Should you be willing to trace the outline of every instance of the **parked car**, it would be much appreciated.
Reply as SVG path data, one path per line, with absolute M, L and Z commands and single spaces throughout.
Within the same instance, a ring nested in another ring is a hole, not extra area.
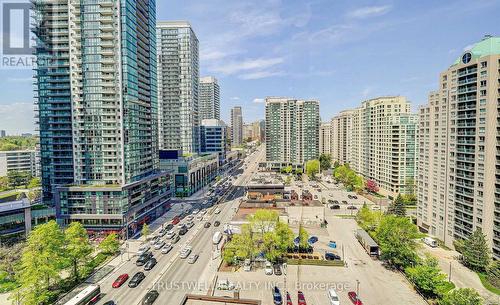
M 153 254 L 151 252 L 147 252 L 139 256 L 139 257 L 136 262 L 137 267 L 138 266 L 142 266 L 153 257 Z
M 192 215 L 197 215 L 199 213 L 199 209 L 196 209 L 192 211 Z
M 157 235 L 153 237 L 150 241 L 151 246 L 155 245 L 156 243 L 161 237 L 160 235 Z
M 175 217 L 174 217 L 171 223 L 173 225 L 175 225 L 179 223 L 180 222 L 180 218 L 177 216 Z
M 192 251 L 192 247 L 188 246 L 187 246 L 183 248 L 180 253 L 180 258 L 183 259 L 187 258 L 191 252 Z
M 214 227 L 218 227 L 220 224 L 220 222 L 219 221 L 215 221 L 214 223 Z
M 188 215 L 185 220 L 187 221 L 185 222 L 190 222 L 194 220 L 194 216 L 192 215 Z
M 142 301 L 142 305 L 149 305 L 153 304 L 158 297 L 159 296 L 159 292 L 156 290 L 151 290 L 145 295 Z
M 348 204 L 348 202 L 344 200 L 343 199 L 342 204 Z
M 330 209 L 333 209 L 331 210 L 336 209 L 340 209 L 340 205 L 336 204 L 334 204 L 330 206 Z
M 112 287 L 114 288 L 118 288 L 122 285 L 128 280 L 129 276 L 129 275 L 125 273 L 126 274 L 122 274 L 113 282 Z
M 279 264 L 274 264 L 273 267 L 274 274 L 280 276 L 278 275 L 282 275 L 282 272 Z
M 330 252 L 326 252 L 325 255 L 325 259 L 328 260 L 340 260 L 341 258 L 340 256 L 334 253 Z
M 339 204 L 339 201 L 337 200 L 333 200 L 333 204 Z
M 154 246 L 155 249 L 158 250 L 162 248 L 165 244 L 165 241 L 161 240 L 158 240 L 156 244 Z
M 313 244 L 317 242 L 318 241 L 318 237 L 314 236 L 312 236 L 308 239 L 308 243 L 311 244 Z
M 191 255 L 188 259 L 188 263 L 190 264 L 194 264 L 197 260 L 199 257 L 199 255 L 197 254 L 193 254 L 195 255 Z
M 165 237 L 167 239 L 173 239 L 171 238 L 175 237 L 176 234 L 175 231 L 171 230 L 169 231 L 168 232 Z
M 171 243 L 166 244 L 161 250 L 162 255 L 163 254 L 167 254 L 171 251 L 173 247 Z
M 211 223 L 209 222 L 205 222 L 204 227 L 205 228 L 209 228 L 211 225 Z
M 221 210 L 218 208 L 216 208 L 214 212 L 216 214 L 220 214 Z
M 350 199 L 353 199 L 353 196 L 349 194 L 347 197 Z
M 271 275 L 273 274 L 273 270 L 272 265 L 270 262 L 266 262 L 265 266 L 264 270 L 265 268 L 265 274 L 267 275 Z
M 188 231 L 189 230 L 185 227 L 182 227 L 179 231 L 179 235 L 185 235 Z
M 357 199 L 359 198 L 355 195 L 351 196 L 354 198 L 352 199 Z
M 278 287 L 276 286 L 274 286 L 273 291 L 273 299 L 274 305 L 282 305 L 282 296 L 280 291 Z
M 173 244 L 175 244 L 180 240 L 180 236 L 179 235 L 175 235 L 171 240 L 172 245 Z
M 351 302 L 355 305 L 363 305 L 362 301 L 359 299 L 356 293 L 356 292 L 351 291 L 349 292 L 348 293 L 348 297 Z
M 340 305 L 340 301 L 338 296 L 336 292 L 333 288 L 330 288 L 328 291 L 328 298 L 330 303 L 328 304 L 333 305 Z
M 147 271 L 151 270 L 157 263 L 157 260 L 153 257 L 149 260 L 148 260 L 144 266 L 144 269 Z
M 352 205 L 351 205 L 346 208 L 349 210 L 357 210 L 357 207 Z
M 139 256 L 149 251 L 150 249 L 150 245 L 145 244 L 143 245 L 138 249 L 137 253 Z
M 144 279 L 145 278 L 145 274 L 142 272 L 137 272 L 132 278 L 129 282 L 128 285 L 130 288 L 134 288 L 138 286 Z
M 302 291 L 298 291 L 298 305 L 307 305 L 304 295 Z

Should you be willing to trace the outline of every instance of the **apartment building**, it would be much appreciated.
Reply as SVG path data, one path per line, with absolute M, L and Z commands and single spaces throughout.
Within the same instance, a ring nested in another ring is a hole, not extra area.
M 199 131 L 200 119 L 199 96 L 199 42 L 190 24 L 186 21 L 163 21 L 156 24 L 157 34 L 158 86 L 159 116 L 159 141 L 160 149 L 171 150 L 182 150 L 184 154 L 199 153 Z
M 477 229 L 481 229 L 486 236 L 495 258 L 500 259 L 500 135 L 497 128 L 499 116 L 498 109 L 500 102 L 500 37 L 487 36 L 464 53 L 446 70 L 439 75 L 439 89 L 429 95 L 429 103 L 420 109 L 418 192 L 417 225 L 423 230 L 441 240 L 448 246 L 452 246 L 454 239 L 465 239 Z
M 231 109 L 231 146 L 234 147 L 241 146 L 243 143 L 243 137 L 244 139 L 243 130 L 243 124 L 242 109 L 240 106 L 236 106 Z
M 35 77 L 39 120 L 43 199 L 46 204 L 55 205 L 57 218 L 63 226 L 77 220 L 92 230 L 122 230 L 132 222 L 141 224 L 162 214 L 169 204 L 170 194 L 170 174 L 159 172 L 157 123 L 158 117 L 156 71 L 156 38 L 155 34 L 156 12 L 155 1 L 139 0 L 134 2 L 109 0 L 95 1 L 33 1 L 37 40 Z
M 278 162 L 283 166 L 292 165 L 300 165 L 309 160 L 318 158 L 320 153 L 319 148 L 319 132 L 321 123 L 319 113 L 319 101 L 313 100 L 300 100 L 288 98 L 268 97 L 266 100 L 266 130 L 265 134 L 266 140 L 266 161 L 275 163 Z
M 327 122 L 328 123 L 322 123 L 320 124 L 319 135 L 319 151 L 320 155 L 323 154 L 331 155 L 331 123 Z
M 229 144 L 227 140 L 228 127 L 226 125 L 223 121 L 214 119 L 207 119 L 202 121 L 200 129 L 201 143 L 201 153 L 217 153 L 219 156 L 219 164 L 223 164 L 225 161 L 226 151 L 230 150 L 229 149 Z
M 199 117 L 200 122 L 207 119 L 213 119 L 220 120 L 220 89 L 218 81 L 214 76 L 210 76 L 200 78 L 199 97 Z
M 416 133 L 418 116 L 410 112 L 410 103 L 403 96 L 390 96 L 371 99 L 363 102 L 361 107 L 352 111 L 352 126 L 350 148 L 348 154 L 351 167 L 366 179 L 374 180 L 378 185 L 382 194 L 393 197 L 400 193 L 412 193 L 414 189 L 416 171 Z
M 13 171 L 29 172 L 33 176 L 37 176 L 36 155 L 35 150 L 17 150 L 15 151 L 0 151 L 0 177 L 7 176 L 8 172 Z
M 336 116 L 332 118 L 330 123 L 331 129 L 331 134 L 330 149 L 333 162 L 338 162 L 341 164 L 350 163 L 350 155 L 349 155 L 351 144 L 352 130 L 353 126 L 352 122 L 353 118 L 353 111 L 349 110 L 346 110 L 341 112 Z

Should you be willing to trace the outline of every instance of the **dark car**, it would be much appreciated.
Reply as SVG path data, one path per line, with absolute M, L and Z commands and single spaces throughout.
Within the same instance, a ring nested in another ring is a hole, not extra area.
M 348 205 L 347 209 L 351 210 L 355 210 L 358 208 L 355 206 L 351 206 L 353 205 L 349 206 Z
M 144 266 L 144 269 L 147 271 L 151 270 L 157 263 L 157 260 L 153 257 L 149 260 L 148 260 Z
M 336 204 L 334 204 L 330 206 L 330 209 L 340 209 L 340 205 Z
M 174 225 L 171 223 L 169 224 L 168 224 L 162 229 L 168 232 L 169 231 L 173 229 Z
M 143 265 L 153 257 L 153 256 L 152 252 L 148 252 L 150 251 L 144 253 L 137 259 L 136 264 L 137 266 L 141 266 Z
M 138 286 L 144 279 L 145 278 L 145 274 L 142 272 L 137 272 L 132 278 L 129 282 L 128 285 L 130 288 L 134 288 Z
M 348 202 L 344 200 L 343 199 L 342 204 L 348 204 Z
M 185 235 L 188 231 L 189 230 L 185 227 L 182 227 L 179 231 L 179 235 Z
M 212 225 L 211 224 L 210 222 L 206 222 L 204 225 L 204 228 L 208 228 Z
M 142 304 L 145 305 L 149 305 L 153 304 L 158 297 L 159 296 L 159 292 L 156 290 L 151 290 L 145 295 L 142 301 Z
M 335 204 L 339 204 L 339 201 L 337 200 L 333 200 L 334 205 Z
M 307 303 L 306 303 L 304 295 L 302 291 L 298 291 L 298 305 L 307 305 Z
M 282 275 L 282 272 L 279 264 L 274 264 L 273 266 L 274 274 L 280 276 L 278 275 Z
M 325 259 L 328 260 L 340 260 L 341 258 L 340 256 L 334 253 L 330 252 L 326 252 L 325 255 Z
M 311 236 L 308 240 L 309 245 L 310 244 L 313 244 L 317 242 L 318 240 L 319 239 L 315 236 Z
M 350 199 L 353 199 L 353 196 L 349 194 L 347 197 Z
M 102 305 L 116 305 L 116 303 L 112 300 L 106 302 Z
M 282 296 L 280 291 L 278 287 L 276 286 L 274 286 L 273 291 L 273 301 L 275 305 L 282 305 Z
M 218 227 L 220 224 L 220 222 L 219 221 L 215 221 L 214 223 L 214 227 Z
M 333 200 L 329 199 L 328 202 L 328 203 L 333 204 L 334 203 Z
M 351 196 L 354 198 L 352 199 L 357 199 L 359 198 L 355 195 Z

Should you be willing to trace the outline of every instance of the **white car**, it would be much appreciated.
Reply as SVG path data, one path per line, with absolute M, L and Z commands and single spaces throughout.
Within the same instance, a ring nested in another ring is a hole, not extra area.
M 146 245 L 141 246 L 138 250 L 137 253 L 139 256 L 145 253 L 150 250 L 150 245 L 144 244 Z
M 201 216 L 202 215 L 205 215 L 207 213 L 206 209 L 204 209 L 200 211 Z
M 221 210 L 218 208 L 216 208 L 214 212 L 216 214 L 220 214 Z
M 161 249 L 165 244 L 165 242 L 164 241 L 160 239 L 156 244 L 155 242 L 154 248 L 157 250 Z
M 169 230 L 171 231 L 168 231 L 165 237 L 167 239 L 171 239 L 176 236 L 174 235 L 176 234 L 174 230 Z
M 171 243 L 166 243 L 168 244 L 165 244 L 161 250 L 162 255 L 163 254 L 166 254 L 170 252 L 172 249 L 173 248 Z
M 333 288 L 331 288 L 328 290 L 328 294 L 329 304 L 332 305 L 340 305 L 340 301 L 338 296 L 336 292 Z
M 158 235 L 156 236 L 155 236 L 150 240 L 150 244 L 152 245 L 156 244 L 156 242 L 162 237 Z
M 190 221 L 186 223 L 186 227 L 189 228 L 193 227 L 194 225 L 195 224 L 191 221 Z
M 265 267 L 265 274 L 267 275 L 271 275 L 273 274 L 273 270 L 272 265 L 270 262 L 266 262 Z
M 200 212 L 198 211 L 200 210 L 196 209 L 192 211 L 192 215 L 196 215 Z
M 193 215 L 189 215 L 186 217 L 186 221 L 188 222 L 193 221 L 194 217 Z
M 192 247 L 191 246 L 187 246 L 183 248 L 180 253 L 180 258 L 183 259 L 187 258 L 191 252 L 192 251 Z
M 246 272 L 250 272 L 251 270 L 251 260 L 249 259 L 245 259 L 244 264 L 243 270 Z

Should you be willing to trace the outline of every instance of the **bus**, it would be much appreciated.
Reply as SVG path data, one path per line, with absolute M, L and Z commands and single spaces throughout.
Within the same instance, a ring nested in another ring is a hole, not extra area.
M 85 305 L 92 304 L 96 303 L 99 299 L 100 295 L 100 286 L 98 285 L 90 285 L 84 289 L 71 299 L 67 302 L 63 304 L 66 305 Z

